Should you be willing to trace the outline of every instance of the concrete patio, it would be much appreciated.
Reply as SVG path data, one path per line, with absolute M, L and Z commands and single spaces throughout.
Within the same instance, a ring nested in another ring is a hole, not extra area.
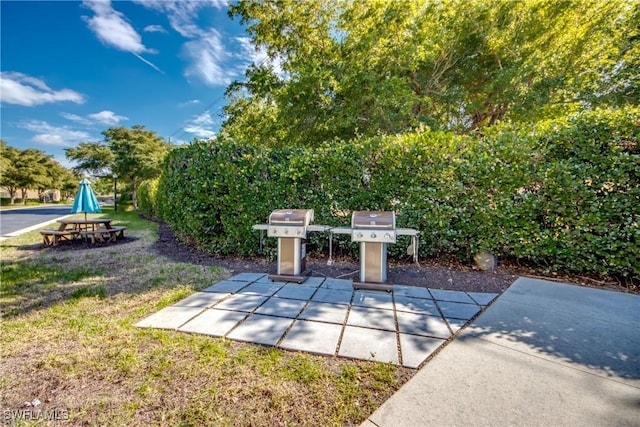
M 273 282 L 264 273 L 243 273 L 209 287 L 165 308 L 136 324 L 140 327 L 161 328 L 221 337 L 291 350 L 327 355 L 391 363 L 415 369 L 496 298 L 498 294 L 470 293 L 395 285 L 393 293 L 376 291 L 354 290 L 351 280 L 311 277 L 301 284 Z

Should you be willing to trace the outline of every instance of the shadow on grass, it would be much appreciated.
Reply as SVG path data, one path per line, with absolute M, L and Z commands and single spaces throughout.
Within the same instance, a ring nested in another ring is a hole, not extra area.
M 62 265 L 36 265 L 31 260 L 26 261 L 2 262 L 2 270 L 3 284 L 0 296 L 2 303 L 2 317 L 8 318 L 32 311 L 50 307 L 67 299 L 77 299 L 90 296 L 106 296 L 106 290 L 100 277 L 103 273 L 103 269 L 89 266 L 83 267 L 66 267 Z
M 100 242 L 92 243 L 84 239 L 79 239 L 72 241 L 63 241 L 55 246 L 47 246 L 42 243 L 38 243 L 16 246 L 16 250 L 21 251 L 27 251 L 46 250 L 59 252 L 70 251 L 88 250 L 119 246 L 129 244 L 139 240 L 139 238 L 134 236 L 126 236 L 123 238 L 119 239 L 115 242 Z
M 189 278 L 196 269 L 192 267 L 159 262 L 157 254 L 151 247 L 151 243 L 145 243 L 146 237 L 139 234 L 130 234 L 112 243 L 92 243 L 86 240 L 64 241 L 55 246 L 45 246 L 42 242 L 22 244 L 11 244 L 9 240 L 2 243 L 3 248 L 14 251 L 19 255 L 13 258 L 4 256 L 0 263 L 2 278 L 2 286 L 0 290 L 0 317 L 9 318 L 27 314 L 32 311 L 46 309 L 67 301 L 90 297 L 105 298 L 109 296 L 120 294 L 138 295 L 156 288 L 171 288 L 184 283 L 181 276 Z M 145 228 L 137 227 L 138 233 Z

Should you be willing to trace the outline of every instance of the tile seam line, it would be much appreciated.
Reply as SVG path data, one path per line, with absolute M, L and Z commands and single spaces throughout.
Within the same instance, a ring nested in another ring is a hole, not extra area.
M 476 337 L 485 343 L 503 348 L 507 350 L 522 354 L 546 362 L 566 368 L 584 373 L 596 377 L 609 381 L 617 383 L 621 385 L 626 386 L 640 390 L 640 384 L 638 386 L 626 383 L 615 378 L 604 376 L 600 374 L 565 363 L 548 359 L 539 355 L 533 354 L 491 341 L 481 337 Z M 454 338 L 461 338 L 458 336 Z
M 228 335 L 230 334 L 246 321 L 250 316 L 254 314 L 257 309 L 265 304 L 270 298 L 268 295 L 265 300 L 245 315 L 243 319 L 238 322 L 221 337 L 227 339 Z M 240 294 L 240 291 L 250 286 L 252 284 L 257 282 L 255 281 L 251 281 L 234 293 L 232 293 L 223 299 L 224 300 L 229 299 L 233 296 Z M 208 308 L 213 308 L 217 305 L 221 303 L 221 301 L 218 301 Z M 244 312 L 235 310 L 240 313 L 246 313 Z M 262 295 L 255 295 L 258 296 L 264 296 Z M 245 295 L 250 295 L 249 293 Z
M 291 330 L 298 321 L 300 316 L 309 305 L 313 296 L 317 293 L 319 289 L 326 279 L 323 279 L 319 286 L 315 287 L 314 291 L 311 295 L 305 302 L 304 306 L 300 309 L 294 318 L 293 317 L 291 323 L 289 326 L 278 340 L 273 346 L 277 348 L 282 348 L 281 345 Z M 273 298 L 278 298 L 274 296 L 277 292 L 270 297 L 267 301 Z M 280 289 L 281 289 L 287 285 L 283 285 Z M 302 321 L 303 319 L 299 319 Z

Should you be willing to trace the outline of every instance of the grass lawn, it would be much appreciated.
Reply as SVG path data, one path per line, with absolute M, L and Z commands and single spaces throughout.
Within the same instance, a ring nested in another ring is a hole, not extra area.
M 69 424 L 112 425 L 348 425 L 360 423 L 416 371 L 391 365 L 298 353 L 211 337 L 161 330 L 135 328 L 136 322 L 194 292 L 229 276 L 225 269 L 175 262 L 154 252 L 153 245 L 157 237 L 157 224 L 138 218 L 136 213 L 105 210 L 104 216 L 114 218 L 114 224 L 126 226 L 127 241 L 116 245 L 45 248 L 37 231 L 0 242 L 1 283 L 0 306 L 2 312 L 0 358 L 0 406 L 4 417 L 27 417 L 26 424 L 44 421 L 40 417 L 70 418 Z M 27 408 L 24 402 L 42 401 L 36 408 Z

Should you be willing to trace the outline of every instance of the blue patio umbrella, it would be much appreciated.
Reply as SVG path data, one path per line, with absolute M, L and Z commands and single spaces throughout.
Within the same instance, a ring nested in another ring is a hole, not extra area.
M 100 213 L 102 212 L 97 199 L 91 187 L 90 183 L 87 179 L 83 179 L 75 196 L 74 202 L 71 213 L 76 213 L 85 212 L 85 221 L 88 213 Z

